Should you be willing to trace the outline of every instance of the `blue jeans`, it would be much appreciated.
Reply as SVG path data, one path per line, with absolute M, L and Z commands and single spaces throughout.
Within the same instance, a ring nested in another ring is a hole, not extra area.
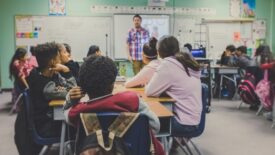
M 196 133 L 198 129 L 198 125 L 183 125 L 178 122 L 175 118 L 174 116 L 172 119 L 172 136 L 179 137 L 184 137 L 189 138 L 191 134 L 192 136 L 195 131 Z

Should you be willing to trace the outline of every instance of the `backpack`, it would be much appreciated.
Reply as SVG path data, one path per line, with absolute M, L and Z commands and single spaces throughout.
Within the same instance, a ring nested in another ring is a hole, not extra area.
M 260 101 L 255 91 L 256 80 L 254 75 L 248 72 L 244 75 L 244 77 L 240 82 L 238 88 L 238 94 L 239 94 L 241 99 L 244 103 L 252 105 L 256 105 L 260 103 Z
M 255 91 L 259 98 L 261 102 L 261 103 L 266 110 L 272 110 L 272 104 L 273 106 L 271 99 L 270 94 L 271 96 L 270 92 L 271 88 L 270 85 L 270 81 L 268 81 L 268 71 L 267 68 L 264 72 L 264 79 L 263 79 L 257 84 L 256 89 Z
M 124 142 L 122 138 L 127 131 L 139 116 L 139 113 L 122 112 L 114 121 L 109 127 L 108 131 L 104 131 L 101 127 L 100 123 L 96 114 L 94 113 L 81 113 L 80 116 L 81 120 L 85 133 L 85 137 L 79 138 L 79 132 L 77 135 L 76 146 L 76 150 L 77 154 L 84 155 L 130 155 L 131 153 L 129 146 Z

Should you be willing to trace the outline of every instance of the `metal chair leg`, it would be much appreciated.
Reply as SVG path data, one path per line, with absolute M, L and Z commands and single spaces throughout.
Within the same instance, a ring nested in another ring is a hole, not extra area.
M 175 142 L 177 142 L 179 146 L 186 155 L 190 155 L 189 154 L 185 149 L 183 145 L 182 145 L 180 140 L 178 138 L 174 137 Z
M 256 114 L 258 117 L 260 115 L 263 109 L 263 106 L 261 104 Z
M 191 144 L 194 148 L 198 154 L 198 155 L 202 155 L 201 151 L 199 149 L 191 139 L 189 140 Z
M 10 111 L 9 110 L 9 115 L 13 114 L 13 113 L 16 109 L 16 108 L 21 100 L 23 96 L 22 92 L 17 98 Z
M 45 145 L 45 147 L 44 145 L 42 149 L 39 154 L 40 155 L 45 155 L 48 151 L 51 146 L 49 146 Z
M 240 109 L 242 104 L 243 104 L 243 101 L 241 101 L 238 107 L 238 109 Z
M 275 128 L 275 122 L 273 121 L 271 128 Z
M 223 82 L 223 75 L 221 75 L 220 78 L 220 84 L 219 95 L 219 99 L 221 99 L 222 86 Z
M 74 149 L 73 151 L 75 145 L 75 141 L 74 141 L 68 140 L 70 141 L 66 141 L 64 145 L 64 154 L 71 155 L 75 154 L 74 153 Z
M 193 154 L 189 146 L 188 145 L 188 141 L 184 138 L 182 138 L 182 139 L 186 145 L 185 145 L 187 149 L 190 154 L 190 155 L 194 155 Z
M 164 149 L 166 155 L 169 155 L 169 148 L 167 147 L 169 147 L 168 144 L 167 139 L 166 138 L 168 137 L 162 137 L 162 139 L 161 137 Z

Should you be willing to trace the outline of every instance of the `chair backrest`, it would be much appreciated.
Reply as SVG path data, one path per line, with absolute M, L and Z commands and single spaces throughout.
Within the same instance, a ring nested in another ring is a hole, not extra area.
M 208 96 L 209 91 L 208 86 L 206 84 L 202 83 L 202 110 L 200 124 L 199 122 L 198 129 L 196 131 L 191 134 L 188 135 L 188 137 L 193 138 L 191 137 L 196 137 L 200 136 L 203 132 L 205 128 L 206 114 L 207 109 L 207 105 L 209 98 L 209 94 Z
M 123 140 L 130 149 L 132 155 L 149 155 L 150 153 L 150 139 L 149 126 L 148 119 L 145 115 L 140 115 L 128 130 L 123 137 Z M 108 131 L 108 128 L 116 118 L 119 114 L 120 113 L 112 113 L 105 112 L 103 113 L 97 113 L 97 116 L 99 120 L 101 127 L 103 131 Z M 86 135 L 82 125 L 80 129 L 76 144 L 77 145 L 76 149 L 81 147 L 80 146 L 86 137 Z M 79 150 L 75 150 L 78 152 L 79 154 Z
M 31 132 L 33 139 L 36 144 L 44 145 L 48 145 L 52 144 L 57 143 L 61 140 L 60 139 L 59 137 L 49 138 L 44 138 L 40 136 L 39 135 L 36 130 L 32 115 L 32 106 L 29 93 L 29 89 L 25 89 L 23 93 L 23 104 L 24 102 L 27 118 L 29 131 Z

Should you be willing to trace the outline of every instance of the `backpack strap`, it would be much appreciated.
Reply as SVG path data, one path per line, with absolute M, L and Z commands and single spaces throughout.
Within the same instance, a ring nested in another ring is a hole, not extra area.
M 139 113 L 122 112 L 115 120 L 110 126 L 108 129 L 110 133 L 112 133 L 116 136 L 121 138 L 128 130 L 131 126 L 136 120 L 139 116 Z
M 90 135 L 101 129 L 100 123 L 97 117 L 96 113 L 80 113 L 80 117 L 84 128 L 85 130 L 86 136 Z
M 100 123 L 96 114 L 97 113 L 80 113 L 80 117 L 87 136 L 95 133 L 97 138 L 98 143 L 101 147 L 102 148 L 106 151 L 110 151 L 112 148 L 113 147 L 113 143 L 115 135 L 114 133 L 109 133 L 108 139 L 109 137 L 109 144 L 111 145 L 107 146 L 109 147 L 105 146 L 102 130 L 100 124 Z

